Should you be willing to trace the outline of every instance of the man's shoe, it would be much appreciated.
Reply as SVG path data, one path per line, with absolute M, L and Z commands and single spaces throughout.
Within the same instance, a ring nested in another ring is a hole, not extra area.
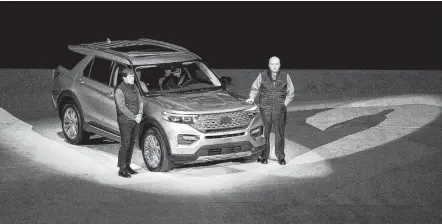
M 278 162 L 280 165 L 286 165 L 286 163 L 285 159 L 279 159 Z
M 122 177 L 129 178 L 132 176 L 124 170 L 120 170 L 118 173 L 118 175 Z
M 131 166 L 126 166 L 125 171 L 126 171 L 130 174 L 136 174 L 139 172 L 137 172 L 130 167 Z

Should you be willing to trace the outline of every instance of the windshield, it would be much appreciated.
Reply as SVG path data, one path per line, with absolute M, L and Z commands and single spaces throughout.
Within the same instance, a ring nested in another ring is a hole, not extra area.
M 201 61 L 191 61 L 187 62 L 171 63 L 166 64 L 150 65 L 140 66 L 136 67 L 137 78 L 140 82 L 141 90 L 145 93 L 154 93 L 159 94 L 164 93 L 193 91 L 221 87 L 221 82 L 211 70 Z

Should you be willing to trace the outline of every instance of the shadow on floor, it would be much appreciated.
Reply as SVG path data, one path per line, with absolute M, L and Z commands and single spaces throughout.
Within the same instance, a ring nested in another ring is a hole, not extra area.
M 311 149 L 313 149 L 345 137 L 368 129 L 376 126 L 386 119 L 386 115 L 394 111 L 394 109 L 385 110 L 376 114 L 363 116 L 359 117 L 331 126 L 324 131 L 305 122 L 310 117 L 318 113 L 328 109 L 322 109 L 320 110 L 296 111 L 288 114 L 288 117 L 292 117 L 296 121 L 289 124 L 291 125 L 286 125 L 286 138 Z

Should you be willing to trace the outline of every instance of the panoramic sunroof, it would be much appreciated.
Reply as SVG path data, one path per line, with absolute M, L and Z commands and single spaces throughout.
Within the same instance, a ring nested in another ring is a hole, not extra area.
M 118 51 L 126 53 L 131 52 L 175 52 L 175 50 L 159 46 L 153 45 L 133 45 L 129 46 L 117 47 L 111 49 Z

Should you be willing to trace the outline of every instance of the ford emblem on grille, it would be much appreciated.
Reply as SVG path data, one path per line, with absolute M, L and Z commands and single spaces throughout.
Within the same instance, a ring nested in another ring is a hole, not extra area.
M 221 118 L 220 121 L 220 125 L 229 124 L 233 123 L 232 122 L 232 119 L 230 117 L 226 116 L 225 116 Z

